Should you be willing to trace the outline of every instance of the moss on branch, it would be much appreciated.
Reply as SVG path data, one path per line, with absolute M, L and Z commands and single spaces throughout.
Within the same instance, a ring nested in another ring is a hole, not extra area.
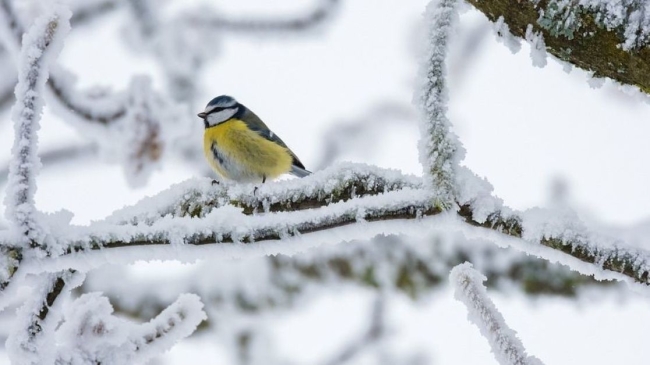
M 638 86 L 644 93 L 650 93 L 650 47 L 645 46 L 627 51 L 620 46 L 625 42 L 623 26 L 609 30 L 595 21 L 595 15 L 592 11 L 584 9 L 572 12 L 577 18 L 575 22 L 578 26 L 561 31 L 542 20 L 543 28 L 538 21 L 540 18 L 539 9 L 547 9 L 549 0 L 540 0 L 536 6 L 533 2 L 526 0 L 468 0 L 474 7 L 486 15 L 490 21 L 495 22 L 502 16 L 511 33 L 520 38 L 524 39 L 528 25 L 532 24 L 534 32 L 541 32 L 544 36 L 547 52 L 562 60 L 582 69 L 593 72 L 595 77 L 607 77 L 627 85 Z

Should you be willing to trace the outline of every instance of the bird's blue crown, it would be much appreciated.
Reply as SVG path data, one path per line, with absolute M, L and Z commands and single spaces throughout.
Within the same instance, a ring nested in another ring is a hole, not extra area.
M 207 105 L 206 109 L 212 107 L 217 107 L 224 108 L 233 107 L 237 105 L 238 103 L 233 97 L 226 95 L 222 95 L 217 97 L 216 97 L 210 101 Z

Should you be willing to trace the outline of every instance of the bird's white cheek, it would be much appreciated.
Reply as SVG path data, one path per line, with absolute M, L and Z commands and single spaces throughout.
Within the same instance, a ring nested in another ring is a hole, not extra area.
M 221 111 L 212 113 L 207 116 L 207 120 L 209 124 L 209 125 L 213 126 L 224 122 L 232 118 L 237 111 L 236 109 L 226 109 Z

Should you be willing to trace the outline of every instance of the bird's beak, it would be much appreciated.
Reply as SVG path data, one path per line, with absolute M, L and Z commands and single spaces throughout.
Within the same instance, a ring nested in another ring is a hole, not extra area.
M 207 116 L 208 115 L 204 112 L 199 113 L 197 114 L 201 119 L 205 119 Z

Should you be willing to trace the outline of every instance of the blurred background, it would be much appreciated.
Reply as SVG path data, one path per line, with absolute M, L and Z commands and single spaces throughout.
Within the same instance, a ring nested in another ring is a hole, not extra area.
M 75 120 L 46 106 L 39 137 L 43 168 L 38 180 L 37 207 L 44 212 L 73 211 L 73 223 L 83 225 L 194 176 L 212 176 L 201 155 L 203 123 L 195 116 L 212 97 L 228 93 L 253 110 L 294 150 L 308 169 L 316 171 L 341 161 L 361 162 L 419 175 L 417 112 L 412 102 L 418 65 L 419 31 L 426 0 L 326 0 L 224 1 L 68 0 L 77 16 L 58 63 L 77 78 L 75 88 L 89 95 L 128 93 L 134 75 L 149 75 L 154 90 L 175 106 L 174 126 L 160 125 L 160 144 L 141 174 L 115 155 L 121 126 L 107 134 L 91 120 Z M 225 321 L 226 310 L 216 304 L 207 310 L 210 320 L 200 331 L 151 363 L 160 364 L 207 363 L 236 364 L 496 364 L 486 341 L 466 319 L 466 310 L 448 290 L 445 270 L 469 258 L 489 277 L 490 293 L 510 326 L 517 331 L 528 351 L 548 364 L 645 364 L 650 355 L 642 330 L 650 325 L 647 298 L 620 284 L 598 284 L 561 267 L 454 232 L 438 233 L 430 237 L 382 236 L 374 241 L 436 246 L 442 274 L 415 294 L 402 291 L 378 294 L 368 283 L 319 283 L 311 286 L 285 306 L 248 312 L 236 321 Z M 510 207 L 523 210 L 537 206 L 561 205 L 573 208 L 591 228 L 641 247 L 650 247 L 649 147 L 648 98 L 604 80 L 592 80 L 588 73 L 550 60 L 545 68 L 533 67 L 526 43 L 516 55 L 498 41 L 486 17 L 464 4 L 457 32 L 453 35 L 448 59 L 449 117 L 467 152 L 463 164 L 492 183 L 496 194 Z M 206 299 L 212 280 L 255 281 L 254 260 L 191 263 L 153 262 L 102 269 L 90 274 L 81 291 L 104 291 L 120 314 L 145 322 L 182 292 L 196 292 Z M 15 70 L 6 46 L 0 52 L 0 183 L 4 188 L 13 135 L 10 113 Z M 41 8 L 41 1 L 14 1 L 26 23 Z M 0 312 L 0 340 L 4 341 L 15 309 Z M 381 339 L 364 343 L 380 316 Z M 252 347 L 244 334 L 252 328 L 260 332 Z M 304 263 L 320 255 L 312 250 L 300 256 Z M 366 242 L 354 242 L 362 249 L 372 247 Z M 0 347 L 0 363 L 9 363 Z M 240 280 L 223 274 L 240 273 Z

